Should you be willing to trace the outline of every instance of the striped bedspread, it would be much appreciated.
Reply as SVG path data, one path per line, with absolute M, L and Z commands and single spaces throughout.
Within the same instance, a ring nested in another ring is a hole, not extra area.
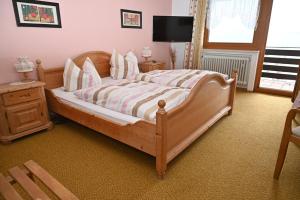
M 195 70 L 184 69 L 180 70 L 157 70 L 151 71 L 147 73 L 141 73 L 137 75 L 136 75 L 135 79 L 138 80 L 155 83 L 167 86 L 186 88 L 190 89 L 194 87 L 201 78 L 208 74 L 215 73 L 217 72 L 215 72 L 204 70 Z M 227 75 L 226 75 L 221 74 L 226 78 L 227 78 Z
M 189 94 L 190 90 L 186 89 L 159 85 L 159 84 L 136 80 L 129 80 L 123 79 L 113 84 L 104 84 L 100 86 L 97 86 L 76 91 L 74 94 L 79 98 L 85 101 L 90 102 L 115 111 L 152 121 L 156 120 L 155 119 L 158 108 L 157 104 L 159 100 L 166 100 L 166 106 L 165 108 L 167 111 L 175 107 L 181 103 L 186 99 Z

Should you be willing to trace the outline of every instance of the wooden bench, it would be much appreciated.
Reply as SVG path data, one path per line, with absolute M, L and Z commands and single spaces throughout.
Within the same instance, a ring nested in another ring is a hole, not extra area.
M 35 162 L 31 160 L 23 164 L 25 168 L 23 170 L 17 166 L 12 168 L 8 170 L 10 176 L 5 177 L 4 175 L 0 173 L 0 193 L 5 199 L 10 200 L 20 200 L 24 199 L 20 195 L 11 184 L 17 183 L 24 189 L 32 199 L 37 200 L 51 200 L 46 193 L 40 189 L 34 181 L 34 177 L 41 181 L 44 185 L 60 199 L 63 200 L 78 200 L 78 198 L 71 192 L 67 189 L 44 169 Z

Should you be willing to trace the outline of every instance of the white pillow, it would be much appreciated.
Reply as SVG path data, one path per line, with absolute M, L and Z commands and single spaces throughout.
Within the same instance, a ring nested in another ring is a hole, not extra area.
M 114 79 L 132 79 L 136 76 L 135 75 L 139 74 L 138 62 L 137 58 L 133 52 L 131 51 L 126 54 L 125 58 L 114 49 L 112 54 L 110 63 L 111 65 L 110 74 L 111 72 L 111 77 Z
M 95 85 L 101 84 L 101 79 L 94 65 L 91 60 L 87 57 L 83 65 L 82 70 L 69 58 L 66 62 L 65 65 L 63 77 L 65 91 L 72 91 L 81 89 L 94 86 Z
M 99 80 L 101 84 L 101 78 L 97 70 L 96 69 L 96 68 L 92 61 L 89 57 L 87 57 L 84 63 L 82 68 L 84 72 L 92 74 L 95 81 L 97 81 L 97 84 Z

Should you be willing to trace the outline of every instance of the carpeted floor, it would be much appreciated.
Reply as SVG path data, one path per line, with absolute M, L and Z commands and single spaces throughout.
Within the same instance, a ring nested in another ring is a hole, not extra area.
M 53 175 L 80 198 L 85 200 L 116 199 L 176 199 L 180 200 L 191 199 L 207 199 L 218 200 L 251 199 L 255 200 L 274 199 L 300 199 L 300 147 L 290 144 L 286 161 L 279 181 L 275 181 L 272 177 L 286 114 L 292 104 L 288 98 L 257 94 L 238 92 L 233 115 L 222 119 L 172 162 L 169 166 L 165 180 L 159 180 L 156 175 L 154 158 L 148 155 L 74 123 L 70 122 L 56 126 L 52 131 L 44 132 L 20 139 L 8 145 L 0 145 L 0 172 L 3 173 L 11 167 L 32 159 L 36 161 Z

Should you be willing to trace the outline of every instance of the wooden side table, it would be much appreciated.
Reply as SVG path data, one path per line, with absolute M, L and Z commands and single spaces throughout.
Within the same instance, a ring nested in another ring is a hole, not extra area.
M 15 83 L 8 84 L 4 84 L 0 85 L 0 142 L 7 143 L 17 138 L 34 133 L 41 130 L 46 129 L 51 129 L 53 125 L 49 120 L 48 112 L 47 107 L 43 86 L 45 85 L 43 82 L 35 81 L 30 83 L 14 84 Z
M 165 63 L 157 61 L 153 61 L 154 60 L 150 61 L 146 61 L 139 63 L 139 66 L 142 72 L 145 72 L 143 73 L 148 72 L 154 70 L 161 70 L 165 69 Z

